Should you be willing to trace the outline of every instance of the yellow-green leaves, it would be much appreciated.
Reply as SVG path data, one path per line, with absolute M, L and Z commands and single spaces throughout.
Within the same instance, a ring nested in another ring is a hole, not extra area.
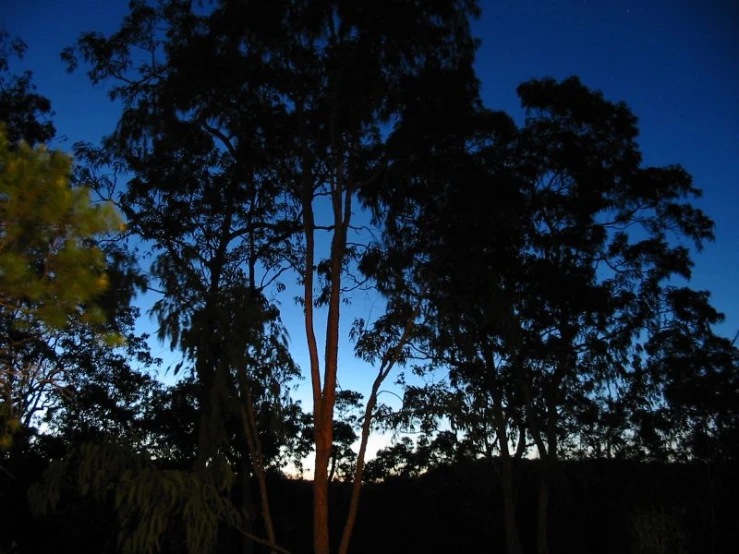
M 92 204 L 89 190 L 83 187 L 73 187 L 70 183 L 72 159 L 60 152 L 49 150 L 42 146 L 33 148 L 24 143 L 10 144 L 4 125 L 0 122 L 0 314 L 3 327 L 0 331 L 0 405 L 7 413 L 0 418 L 0 452 L 9 449 L 27 405 L 25 394 L 53 386 L 60 376 L 56 367 L 47 374 L 38 368 L 45 367 L 43 357 L 31 359 L 18 353 L 33 341 L 45 342 L 46 338 L 68 327 L 73 320 L 84 325 L 102 325 L 105 321 L 103 310 L 95 304 L 96 299 L 108 286 L 105 255 L 93 242 L 101 236 L 120 229 L 121 221 L 111 204 Z M 122 338 L 113 333 L 100 332 L 98 336 L 109 346 L 120 345 Z
M 96 205 L 91 202 L 90 191 L 83 187 L 70 187 L 71 158 L 58 151 L 50 151 L 43 147 L 32 148 L 23 143 L 10 145 L 4 129 L 0 129 L 0 307 L 18 312 L 26 322 L 34 321 L 52 329 L 64 328 L 70 315 L 78 315 L 86 322 L 95 324 L 103 321 L 103 313 L 90 302 L 107 288 L 104 255 L 92 242 L 95 238 L 121 228 L 121 221 L 112 206 L 105 203 Z

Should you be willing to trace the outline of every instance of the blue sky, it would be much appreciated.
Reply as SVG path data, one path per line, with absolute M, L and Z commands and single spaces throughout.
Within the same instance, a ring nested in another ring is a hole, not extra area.
M 728 317 L 719 331 L 732 336 L 739 328 L 739 90 L 739 3 L 732 1 L 604 1 L 526 0 L 483 3 L 484 14 L 473 30 L 482 41 L 476 65 L 486 105 L 520 114 L 514 86 L 531 78 L 548 75 L 559 79 L 577 74 L 587 86 L 603 91 L 607 99 L 625 101 L 639 118 L 641 147 L 646 165 L 682 164 L 705 194 L 696 204 L 716 221 L 716 241 L 696 255 L 692 287 L 712 291 L 715 306 Z
M 608 100 L 625 101 L 640 119 L 642 149 L 646 165 L 682 164 L 705 195 L 696 203 L 715 220 L 717 240 L 696 256 L 692 287 L 712 291 L 715 306 L 728 317 L 718 331 L 731 337 L 739 328 L 739 155 L 739 2 L 732 0 L 679 1 L 505 0 L 482 2 L 483 16 L 473 24 L 473 31 L 482 41 L 476 64 L 485 103 L 490 108 L 505 110 L 519 118 L 521 114 L 515 93 L 516 85 L 531 78 L 547 76 L 562 78 L 577 74 L 588 87 L 602 90 Z M 69 150 L 76 140 L 97 141 L 115 126 L 119 109 L 107 99 L 104 86 L 91 87 L 83 71 L 68 75 L 58 55 L 64 46 L 71 45 L 80 32 L 94 30 L 109 34 L 127 11 L 127 3 L 119 0 L 29 0 L 6 3 L 0 10 L 0 26 L 26 41 L 29 47 L 24 61 L 13 65 L 12 70 L 32 69 L 40 93 L 50 97 L 55 112 L 54 121 L 60 138 L 53 146 Z M 366 390 L 375 373 L 352 358 L 349 344 L 344 344 L 339 380 L 344 387 Z M 300 312 L 287 299 L 283 306 L 298 361 L 306 368 Z M 345 325 L 354 317 L 378 316 L 381 302 L 362 294 L 343 317 Z M 309 384 L 305 382 L 298 396 L 308 399 Z

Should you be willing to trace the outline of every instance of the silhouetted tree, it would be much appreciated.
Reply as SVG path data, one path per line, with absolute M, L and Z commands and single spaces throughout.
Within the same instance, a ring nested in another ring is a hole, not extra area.
M 0 215 L 3 224 L 0 239 L 0 319 L 3 325 L 0 335 L 0 383 L 3 416 L 2 445 L 10 439 L 4 424 L 30 426 L 32 418 L 42 406 L 46 395 L 67 381 L 69 370 L 59 358 L 59 352 L 66 347 L 62 342 L 72 326 L 82 334 L 93 332 L 92 340 L 107 341 L 108 346 L 119 339 L 114 335 L 101 332 L 106 316 L 95 302 L 108 285 L 104 253 L 92 241 L 117 228 L 121 222 L 111 205 L 92 206 L 88 189 L 70 187 L 71 160 L 59 152 L 48 152 L 42 147 L 33 149 L 23 142 L 12 149 L 0 122 Z
M 505 116 L 478 111 L 478 125 L 449 135 L 450 146 L 441 157 L 446 173 L 422 155 L 424 144 L 416 140 L 417 156 L 430 168 L 398 211 L 396 241 L 417 290 L 426 290 L 426 328 L 416 336 L 418 350 L 432 365 L 449 370 L 448 386 L 408 390 L 405 415 L 426 407 L 426 415 L 445 416 L 474 442 L 482 455 L 500 455 L 509 551 L 520 552 L 516 530 L 512 462 L 526 450 L 526 437 L 532 438 L 542 462 L 537 536 L 539 552 L 547 552 L 547 512 L 549 488 L 558 457 L 577 448 L 572 439 L 585 437 L 588 421 L 608 422 L 614 405 L 633 411 L 662 390 L 654 380 L 642 388 L 646 349 L 664 361 L 655 349 L 662 328 L 676 331 L 676 320 L 690 320 L 678 333 L 711 340 L 710 325 L 720 319 L 697 294 L 671 286 L 670 279 L 689 278 L 692 264 L 684 239 L 699 247 L 712 237 L 712 221 L 688 202 L 700 194 L 682 167 L 644 168 L 636 141 L 636 119 L 624 104 L 613 104 L 572 77 L 560 83 L 548 78 L 523 84 L 517 89 L 527 116 L 521 129 Z M 691 295 L 693 308 L 669 319 L 659 306 L 673 305 L 681 290 Z M 491 187 L 499 201 L 493 205 L 470 201 L 471 186 Z M 393 303 L 409 297 L 398 276 L 387 290 Z M 627 443 L 633 427 L 612 433 Z M 384 266 L 392 268 L 391 256 L 385 256 Z M 689 326 L 699 325 L 701 336 Z
M 27 44 L 19 38 L 11 38 L 6 30 L 0 29 L 0 121 L 5 122 L 7 137 L 11 145 L 24 141 L 30 146 L 46 143 L 54 137 L 55 129 L 50 119 L 53 114 L 49 99 L 37 93 L 35 85 L 32 81 L 32 72 L 26 71 L 20 75 L 10 73 L 10 61 L 13 56 L 21 60 L 27 48 Z
M 199 341 L 208 340 L 208 348 L 198 347 L 197 373 L 204 384 L 220 378 L 210 368 L 222 335 L 214 305 L 230 311 L 234 302 L 216 302 L 217 291 L 232 290 L 243 267 L 252 268 L 241 278 L 247 287 L 262 293 L 252 270 L 262 268 L 278 273 L 287 259 L 297 270 L 304 288 L 303 301 L 310 357 L 316 451 L 314 525 L 316 553 L 328 552 L 328 469 L 332 455 L 340 304 L 344 289 L 342 282 L 352 256 L 349 233 L 355 195 L 366 185 L 382 176 L 387 160 L 383 153 L 381 126 L 402 112 L 403 104 L 414 101 L 404 91 L 420 72 L 429 73 L 471 63 L 473 46 L 466 17 L 477 10 L 472 2 L 452 1 L 418 5 L 412 2 L 282 2 L 258 3 L 224 2 L 204 15 L 195 15 L 188 2 L 170 1 L 153 7 L 137 3 L 120 31 L 108 39 L 90 33 L 81 40 L 82 52 L 92 64 L 91 79 L 120 78 L 111 95 L 122 98 L 127 106 L 118 131 L 107 146 L 137 174 L 123 199 L 131 224 L 164 253 L 154 267 L 165 288 L 165 298 L 155 307 L 173 338 L 190 327 L 194 307 L 203 305 Z M 314 331 L 314 303 L 327 306 L 326 353 L 321 367 Z M 324 261 L 316 249 L 316 230 L 328 230 L 331 245 Z M 352 503 L 340 551 L 346 552 L 356 510 L 356 501 Z M 133 44 L 155 55 L 139 61 L 131 56 Z M 294 229 L 297 222 L 301 233 L 292 250 L 284 248 Z M 364 446 L 360 450 L 355 498 L 359 494 Z M 314 289 L 316 270 L 326 285 L 317 295 Z M 369 397 L 367 414 L 373 414 L 376 391 Z M 169 30 L 166 38 L 156 31 L 161 23 Z M 318 220 L 326 208 L 330 215 L 326 224 Z M 138 61 L 138 75 L 129 68 Z M 192 274 L 201 266 L 205 275 Z
M 704 241 L 712 239 L 713 222 L 689 202 L 701 194 L 681 167 L 643 168 L 637 142 L 636 118 L 624 104 L 614 104 L 583 86 L 576 77 L 559 82 L 548 79 L 522 84 L 518 91 L 527 114 L 518 145 L 524 196 L 531 223 L 523 256 L 524 264 L 514 307 L 519 324 L 515 341 L 511 343 L 513 373 L 526 414 L 527 428 L 536 444 L 544 468 L 539 499 L 538 552 L 548 551 L 546 528 L 549 480 L 560 451 L 567 448 L 568 431 L 577 425 L 582 406 L 594 407 L 594 399 L 616 397 L 620 381 L 628 382 L 639 365 L 638 349 L 644 332 L 648 334 L 661 316 L 656 306 L 672 293 L 671 278 L 690 278 L 691 258 L 685 240 L 700 249 Z
M 471 64 L 474 44 L 469 34 L 468 16 L 477 12 L 474 2 L 446 1 L 420 4 L 409 2 L 275 2 L 275 12 L 281 15 L 265 28 L 276 51 L 270 62 L 282 69 L 284 77 L 280 91 L 284 96 L 284 110 L 289 113 L 294 144 L 290 151 L 292 169 L 288 181 L 301 211 L 302 235 L 295 264 L 302 281 L 312 389 L 315 438 L 314 511 L 314 549 L 317 554 L 329 552 L 328 497 L 329 466 L 332 454 L 338 363 L 340 306 L 346 287 L 354 284 L 345 274 L 353 257 L 352 218 L 358 207 L 356 198 L 366 188 L 382 186 L 384 173 L 390 161 L 389 143 L 383 139 L 383 126 L 398 118 L 398 127 L 407 105 L 413 102 L 411 84 L 425 75 L 448 75 Z M 358 502 L 367 437 L 379 387 L 396 361 L 397 341 L 387 341 L 385 351 L 377 355 L 379 373 L 368 396 L 354 480 L 354 490 L 339 550 L 343 554 L 348 549 Z M 325 355 L 321 358 L 315 332 L 316 319 L 315 304 L 326 306 Z M 329 252 L 322 254 L 316 231 L 328 230 Z M 314 291 L 317 271 L 324 285 L 318 294 Z M 394 338 L 404 341 L 402 332 Z M 327 222 L 321 216 L 328 211 Z M 412 320 L 412 310 L 405 315 Z
M 663 460 L 696 461 L 721 464 L 737 460 L 736 439 L 739 430 L 738 375 L 739 351 L 733 342 L 716 334 L 712 328 L 724 318 L 710 303 L 710 294 L 705 291 L 697 292 L 685 287 L 669 287 L 660 304 L 654 306 L 655 316 L 641 362 L 633 368 L 633 378 L 628 382 L 622 412 L 629 415 L 634 434 L 634 454 L 642 458 Z
M 253 470 L 262 487 L 261 504 L 269 542 L 275 543 L 264 485 L 263 453 L 259 433 L 267 422 L 259 421 L 259 414 L 279 414 L 281 405 L 289 403 L 287 382 L 298 373 L 288 353 L 286 336 L 276 307 L 264 294 L 285 269 L 284 255 L 278 253 L 295 228 L 295 214 L 285 200 L 284 186 L 277 177 L 277 167 L 269 163 L 281 154 L 282 139 L 271 117 L 280 115 L 274 104 L 275 87 L 269 83 L 269 64 L 263 57 L 267 51 L 257 43 L 240 50 L 240 36 L 249 29 L 236 27 L 237 20 L 220 8 L 198 15 L 187 2 L 164 1 L 152 6 L 135 2 L 119 30 L 108 38 L 89 32 L 64 54 L 73 67 L 78 53 L 93 66 L 89 74 L 94 83 L 111 78 L 114 84 L 110 95 L 124 99 L 125 108 L 116 132 L 106 139 L 102 152 L 84 144 L 79 149 L 92 164 L 117 164 L 134 175 L 119 200 L 133 233 L 145 240 L 155 254 L 151 270 L 162 296 L 152 308 L 160 323 L 160 338 L 169 338 L 173 347 L 181 349 L 198 378 L 200 415 L 196 469 L 201 472 L 216 450 L 227 443 L 224 421 L 233 411 L 242 423 L 243 440 L 248 444 Z M 141 48 L 151 57 L 137 57 Z M 158 32 L 162 27 L 167 29 L 167 37 Z
M 387 207 L 381 212 L 387 223 L 386 238 L 365 256 L 362 267 L 376 278 L 388 300 L 389 314 L 402 314 L 417 305 L 424 315 L 413 336 L 414 350 L 407 353 L 419 361 L 419 373 L 442 367 L 450 370 L 450 380 L 430 387 L 407 387 L 403 411 L 389 419 L 405 425 L 420 421 L 423 433 L 434 433 L 438 419 L 444 418 L 465 437 L 457 442 L 455 433 L 441 435 L 448 439 L 430 444 L 450 446 L 452 452 L 492 456 L 500 447 L 510 552 L 520 552 L 514 514 L 513 470 L 509 456 L 509 441 L 518 436 L 523 441 L 521 412 L 509 398 L 515 384 L 497 358 L 488 358 L 499 350 L 509 324 L 508 301 L 505 281 L 520 263 L 519 253 L 523 246 L 527 221 L 514 158 L 516 127 L 507 115 L 484 109 L 479 99 L 476 81 L 463 73 L 447 79 L 458 85 L 445 87 L 443 94 L 424 95 L 424 91 L 435 90 L 433 80 L 418 83 L 416 102 L 408 106 L 408 125 L 393 136 L 398 158 L 389 179 L 391 192 L 378 190 L 377 195 L 393 195 L 383 201 Z M 389 318 L 375 326 L 375 336 L 382 336 L 392 329 L 393 319 Z M 357 347 L 372 352 L 377 341 L 365 338 Z M 495 204 L 478 201 L 482 191 L 499 199 Z M 522 447 L 510 455 L 522 456 Z

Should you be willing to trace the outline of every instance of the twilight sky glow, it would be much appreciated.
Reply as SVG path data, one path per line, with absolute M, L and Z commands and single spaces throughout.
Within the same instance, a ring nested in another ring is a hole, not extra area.
M 728 317 L 718 331 L 731 337 L 739 328 L 739 126 L 739 4 L 734 0 L 634 0 L 483 0 L 483 17 L 473 25 L 474 34 L 482 40 L 476 64 L 486 106 L 521 116 L 514 88 L 520 83 L 534 77 L 579 75 L 586 86 L 602 90 L 608 100 L 625 101 L 639 118 L 644 162 L 650 165 L 682 164 L 705 194 L 697 204 L 715 220 L 717 240 L 696 256 L 692 287 L 712 291 L 715 306 Z M 83 71 L 67 74 L 58 54 L 84 31 L 113 32 L 127 10 L 127 3 L 120 0 L 26 0 L 22 2 L 5 2 L 0 9 L 0 26 L 29 43 L 25 60 L 11 64 L 14 72 L 31 69 L 40 93 L 49 97 L 56 114 L 53 119 L 60 137 L 52 146 L 68 151 L 77 140 L 96 141 L 113 129 L 119 112 L 117 106 L 108 100 L 103 86 L 92 88 Z M 375 374 L 352 357 L 348 342 L 343 348 L 340 384 L 349 388 L 365 391 Z M 298 362 L 307 367 L 299 311 L 287 300 L 282 304 Z M 343 318 L 347 325 L 354 316 L 368 317 L 374 301 L 369 297 L 360 298 Z M 309 407 L 309 383 L 302 383 L 298 396 Z

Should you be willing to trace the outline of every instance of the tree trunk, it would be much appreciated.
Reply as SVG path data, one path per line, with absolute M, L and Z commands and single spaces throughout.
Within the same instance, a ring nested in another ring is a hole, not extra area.
M 194 465 L 194 470 L 201 478 L 205 478 L 209 458 L 215 453 L 217 446 L 217 437 L 213 435 L 221 422 L 220 398 L 218 392 L 219 383 L 217 381 L 221 376 L 217 370 L 206 368 L 199 371 L 199 377 L 201 384 L 199 412 L 198 441 L 197 453 Z M 205 362 L 197 361 L 201 366 L 205 366 Z
M 331 443 L 328 444 L 328 449 L 324 447 L 325 437 L 322 441 L 317 432 L 316 435 L 316 451 L 313 488 L 314 496 L 314 554 L 329 554 L 330 550 L 329 535 L 328 502 L 328 466 L 331 448 Z
M 205 401 L 205 395 L 201 395 L 199 412 L 198 429 L 198 434 L 197 451 L 193 466 L 193 470 L 198 476 L 203 477 L 205 474 L 207 459 L 207 452 L 209 443 L 208 422 L 208 417 L 205 412 L 203 405 Z
M 523 554 L 516 519 L 516 505 L 515 478 L 513 470 L 514 461 L 518 461 L 522 455 L 525 439 L 522 431 L 516 451 L 512 457 L 509 446 L 509 435 L 506 425 L 506 420 L 496 367 L 492 351 L 488 349 L 484 354 L 484 358 L 489 385 L 493 399 L 493 422 L 500 450 L 501 470 L 498 471 L 492 456 L 492 448 L 486 448 L 488 456 L 498 474 L 500 480 L 503 495 L 504 521 L 507 554 Z
M 370 430 L 372 415 L 376 402 L 378 390 L 380 385 L 384 379 L 382 369 L 374 382 L 372 390 L 365 409 L 360 446 L 357 459 L 351 497 L 350 504 L 339 548 L 339 554 L 347 554 L 356 518 L 361 490 L 365 456 Z
M 403 333 L 395 346 L 387 351 L 384 356 L 371 390 L 364 413 L 359 451 L 356 464 L 349 509 L 342 534 L 339 550 L 339 554 L 347 554 L 355 523 L 361 491 L 366 450 L 371 429 L 372 418 L 380 387 L 394 367 L 403 348 L 410 338 L 410 334 L 420 313 L 420 305 L 415 308 L 404 329 Z
M 255 413 L 253 399 L 247 377 L 239 371 L 239 379 L 243 394 L 243 400 L 239 405 L 242 425 L 250 455 L 252 465 L 259 487 L 261 510 L 271 554 L 276 554 L 276 539 L 269 504 L 264 464 Z
M 247 448 L 243 448 L 241 460 L 242 484 L 242 507 L 247 516 L 244 526 L 246 532 L 252 535 L 254 534 L 254 528 L 253 524 L 255 512 L 251 489 L 251 483 L 249 453 Z M 244 535 L 242 542 L 242 554 L 254 554 L 254 542 L 249 536 Z
M 557 438 L 556 434 L 557 416 L 555 399 L 556 387 L 556 382 L 553 390 L 549 390 L 546 399 L 547 404 L 546 421 L 546 427 L 547 445 L 544 441 L 542 430 L 536 417 L 530 414 L 528 418 L 529 430 L 536 444 L 539 454 L 541 467 L 539 492 L 537 502 L 537 525 L 536 529 L 537 545 L 537 554 L 548 554 L 548 514 L 549 488 L 553 465 L 557 459 Z M 531 412 L 534 406 L 530 388 L 523 378 L 522 371 L 518 371 L 517 378 L 524 401 Z
M 506 540 L 507 554 L 522 554 L 522 549 L 519 536 L 516 517 L 516 502 L 512 461 L 510 457 L 504 457 L 502 461 L 501 482 L 503 495 L 504 509 L 504 523 L 506 535 Z
M 549 550 L 548 539 L 548 512 L 549 490 L 549 481 L 548 460 L 542 460 L 541 463 L 543 464 L 537 503 L 537 525 L 536 529 L 537 541 L 537 554 L 548 554 Z
M 303 190 L 303 219 L 306 242 L 305 273 L 304 277 L 306 334 L 308 338 L 311 366 L 314 406 L 314 417 L 316 453 L 314 473 L 314 542 L 315 554 L 330 554 L 329 534 L 328 501 L 329 468 L 333 447 L 334 410 L 337 380 L 342 274 L 346 253 L 347 237 L 352 211 L 353 186 L 346 180 L 344 164 L 344 144 L 338 128 L 338 103 L 334 103 L 329 124 L 332 150 L 336 155 L 330 181 L 330 196 L 333 218 L 333 226 L 330 253 L 330 282 L 323 375 L 323 383 L 320 374 L 315 336 L 313 329 L 313 276 L 315 269 L 314 233 L 315 227 L 313 207 L 314 196 L 313 183 L 308 183 L 311 187 Z M 307 161 L 304 151 L 302 160 Z

